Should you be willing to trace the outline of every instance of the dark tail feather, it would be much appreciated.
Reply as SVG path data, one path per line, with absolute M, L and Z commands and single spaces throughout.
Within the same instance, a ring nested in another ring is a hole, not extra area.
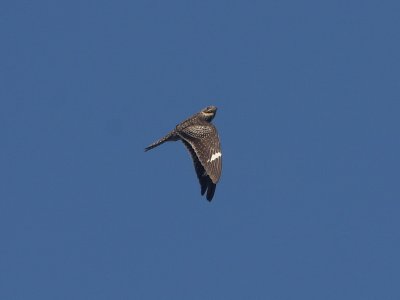
M 211 202 L 212 199 L 214 195 L 216 187 L 216 184 L 212 183 L 211 182 L 208 186 L 206 198 L 207 198 L 207 200 Z
M 177 139 L 177 135 L 176 137 L 175 131 L 172 131 L 165 136 L 159 140 L 153 143 L 147 147 L 145 148 L 145 152 L 146 152 L 162 144 L 167 141 L 176 141 Z
M 209 182 L 211 182 L 211 181 L 208 176 L 202 176 L 204 177 L 200 177 L 199 179 L 201 187 L 201 195 L 203 196 L 205 193 L 207 189 Z
M 216 184 L 214 184 L 208 175 L 206 175 L 199 178 L 201 187 L 201 193 L 202 197 L 206 192 L 206 199 L 209 201 L 211 201 L 214 195 L 216 187 Z

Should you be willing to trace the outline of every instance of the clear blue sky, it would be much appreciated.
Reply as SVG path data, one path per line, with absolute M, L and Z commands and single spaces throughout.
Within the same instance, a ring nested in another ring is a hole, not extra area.
M 209 299 L 400 299 L 400 137 L 400 1 L 394 1 L 58 1 L 2 1 L 0 7 L 0 299 Z M 213 201 L 209 203 L 202 197 L 190 157 L 181 143 L 169 143 L 145 154 L 143 148 L 170 130 L 179 122 L 207 105 L 216 105 L 219 109 L 215 121 L 220 133 L 223 150 L 223 173 Z

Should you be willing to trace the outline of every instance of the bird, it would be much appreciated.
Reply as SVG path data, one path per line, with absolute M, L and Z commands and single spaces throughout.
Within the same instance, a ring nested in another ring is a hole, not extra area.
M 216 128 L 211 122 L 214 118 L 218 108 L 214 106 L 208 106 L 180 123 L 171 131 L 162 138 L 145 148 L 146 152 L 168 141 L 182 141 L 189 152 L 193 161 L 194 167 L 200 184 L 202 197 L 206 193 L 206 198 L 210 203 L 213 198 L 217 184 L 220 178 L 222 170 L 222 154 L 219 136 Z

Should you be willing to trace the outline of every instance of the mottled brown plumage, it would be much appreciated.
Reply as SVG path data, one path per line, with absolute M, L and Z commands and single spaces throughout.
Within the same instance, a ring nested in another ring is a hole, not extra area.
M 214 195 L 216 187 L 221 175 L 222 167 L 222 153 L 218 133 L 215 127 L 211 122 L 215 116 L 217 109 L 215 106 L 209 106 L 198 113 L 194 115 L 177 125 L 175 129 L 159 140 L 147 147 L 145 151 L 152 149 L 167 141 L 174 141 L 181 140 L 188 150 L 191 155 L 195 169 L 201 188 L 201 195 L 206 194 L 207 201 L 211 201 Z

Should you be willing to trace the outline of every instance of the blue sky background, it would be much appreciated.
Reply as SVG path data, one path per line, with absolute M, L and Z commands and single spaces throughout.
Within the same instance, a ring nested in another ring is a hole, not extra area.
M 394 1 L 48 1 L 4 1 L 0 3 L 0 299 L 400 299 L 400 186 L 399 182 L 400 154 L 400 1 Z M 143 148 L 170 130 L 180 121 L 211 103 L 219 108 L 215 123 L 219 130 L 223 149 L 223 174 L 212 203 L 202 198 L 190 157 L 181 143 L 169 143 L 148 153 Z

